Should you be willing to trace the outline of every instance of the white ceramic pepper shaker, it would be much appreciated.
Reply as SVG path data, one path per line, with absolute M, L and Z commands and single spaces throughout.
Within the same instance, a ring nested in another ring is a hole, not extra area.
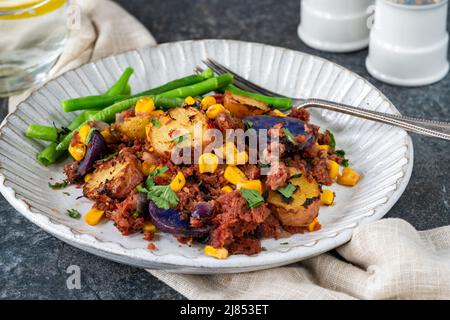
M 448 45 L 447 20 L 447 0 L 377 0 L 375 11 L 375 22 L 370 35 L 369 55 L 366 60 L 366 66 L 368 71 L 373 77 L 390 84 L 406 86 L 417 86 L 430 84 L 440 80 L 448 73 L 449 65 L 447 58 Z
M 370 13 L 370 7 L 374 4 L 375 0 L 301 0 L 301 22 L 298 28 L 298 36 L 309 46 L 319 50 L 335 52 L 349 52 L 365 48 L 369 42 L 369 33 L 368 20 Z

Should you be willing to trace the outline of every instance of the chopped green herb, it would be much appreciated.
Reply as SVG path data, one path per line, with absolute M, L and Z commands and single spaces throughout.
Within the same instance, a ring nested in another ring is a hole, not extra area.
M 180 135 L 182 136 L 179 136 L 173 139 L 173 141 L 177 144 L 179 144 L 185 140 L 185 135 Z
M 349 160 L 348 159 L 344 159 L 342 163 L 340 164 L 344 167 L 348 167 L 349 165 Z
M 88 144 L 92 138 L 94 132 L 99 130 L 96 128 L 91 128 L 88 134 L 86 139 L 85 144 L 88 145 Z
M 156 120 L 153 120 L 151 121 L 153 126 L 158 127 L 161 125 L 160 121 Z
M 303 175 L 299 173 L 297 174 L 292 175 L 289 179 L 299 178 Z
M 286 198 L 291 198 L 296 190 L 297 190 L 298 186 L 296 186 L 291 183 L 290 183 L 285 186 L 285 187 L 279 188 L 276 190 Z
M 264 199 L 258 191 L 249 189 L 240 189 L 240 191 L 242 195 L 246 200 L 250 208 L 254 208 L 259 206 L 264 203 Z
M 118 153 L 119 152 L 115 152 L 109 155 L 103 159 L 101 160 L 104 161 L 108 161 L 114 158 Z
M 168 167 L 164 166 L 165 167 L 158 168 L 149 174 L 149 175 L 146 180 L 145 184 L 147 188 L 149 188 L 155 185 L 154 181 L 154 177 L 155 177 L 166 172 L 168 169 Z
M 49 182 L 48 184 L 49 188 L 56 190 L 56 189 L 60 189 L 65 188 L 68 184 L 69 186 L 69 180 L 66 179 L 61 182 L 59 182 L 52 184 Z
M 285 127 L 283 128 L 282 129 L 287 140 L 293 144 L 297 144 L 296 139 L 295 141 L 295 137 L 288 128 Z
M 68 192 L 63 192 L 64 195 L 68 196 L 72 195 Z
M 139 192 L 148 193 L 148 190 L 145 188 L 141 186 L 143 185 L 138 185 L 136 188 L 137 191 Z
M 337 150 L 336 149 L 335 154 L 340 157 L 345 157 L 345 151 L 343 150 Z
M 242 120 L 242 122 L 248 129 L 253 127 L 253 122 L 249 120 Z
M 329 147 L 333 149 L 337 148 L 336 147 L 336 143 L 334 135 L 330 130 L 327 130 L 328 134 L 329 132 L 330 140 Z
M 179 200 L 175 192 L 171 189 L 170 185 L 162 185 L 160 186 L 156 185 L 148 188 L 147 198 L 155 203 L 158 208 L 167 210 L 171 207 L 175 207 L 178 204 Z
M 135 219 L 139 217 L 140 216 L 140 212 L 137 210 L 133 213 L 132 217 Z
M 81 213 L 75 209 L 68 209 L 66 212 L 66 214 L 70 217 L 75 219 L 79 219 L 81 217 Z

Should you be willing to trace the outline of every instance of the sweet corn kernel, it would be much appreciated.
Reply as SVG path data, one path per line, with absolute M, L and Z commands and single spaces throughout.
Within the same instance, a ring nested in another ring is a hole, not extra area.
M 151 222 L 147 221 L 145 221 L 143 224 L 143 229 L 141 229 L 145 232 L 155 232 L 156 230 L 155 224 L 154 226 Z
M 138 101 L 135 107 L 135 113 L 138 114 L 150 114 L 155 108 L 154 100 L 151 98 L 144 97 L 139 100 Z
M 318 145 L 320 144 L 317 145 L 318 149 L 322 150 L 326 150 L 328 153 L 329 147 L 328 145 Z
M 222 104 L 215 104 L 209 107 L 208 108 L 206 112 L 206 116 L 211 119 L 215 119 L 218 115 L 220 113 L 226 110 Z
M 195 104 L 195 102 L 196 102 L 194 98 L 190 96 L 189 96 L 185 98 L 184 103 L 190 106 Z
M 360 174 L 356 171 L 350 168 L 351 167 L 347 167 L 343 169 L 342 174 L 338 177 L 337 182 L 339 184 L 347 186 L 355 186 L 358 182 L 360 179 Z
M 147 141 L 150 141 L 150 135 L 152 124 L 150 124 L 152 123 L 148 124 L 145 126 L 145 130 L 146 136 Z
M 215 97 L 211 96 L 206 96 L 201 100 L 202 110 L 206 110 L 207 109 L 211 106 L 217 104 Z
M 230 186 L 225 186 L 221 188 L 221 191 L 225 193 L 229 193 L 234 191 L 233 190 Z
M 84 177 L 84 181 L 87 182 L 91 179 L 92 175 L 93 174 L 86 174 Z
M 144 161 L 141 166 L 141 170 L 144 175 L 148 175 L 156 169 L 156 165 L 155 164 L 151 164 L 147 162 Z
M 317 216 L 308 226 L 308 231 L 311 232 L 315 231 L 319 226 L 320 229 L 320 225 Z
M 329 177 L 334 180 L 335 179 L 338 177 L 339 173 L 339 164 L 336 162 L 332 160 L 328 160 L 328 162 L 330 166 Z
M 74 145 L 70 144 L 68 150 L 70 154 L 76 161 L 80 161 L 84 158 L 86 151 L 86 145 L 83 143 L 77 143 Z
M 333 192 L 330 190 L 323 190 L 323 191 L 320 197 L 320 204 L 323 205 L 332 205 L 334 201 L 334 192 Z
M 279 110 L 275 109 L 271 111 L 268 113 L 272 116 L 281 117 L 286 117 L 286 114 L 285 114 Z
M 99 223 L 103 217 L 105 212 L 94 207 L 84 216 L 84 221 L 90 225 L 95 225 Z
M 218 259 L 225 259 L 229 256 L 228 251 L 226 248 L 214 248 L 213 246 L 207 245 L 204 249 L 204 254 Z
M 112 143 L 114 142 L 114 138 L 111 133 L 109 129 L 110 128 L 106 129 L 105 129 L 100 132 L 100 133 L 103 137 L 107 143 Z
M 185 178 L 182 172 L 180 171 L 179 170 L 177 174 L 174 178 L 170 184 L 171 189 L 175 192 L 179 192 L 184 186 L 186 182 Z
M 155 110 L 153 111 L 152 112 L 151 110 L 150 115 L 155 117 L 164 115 L 165 114 L 163 110 Z
M 238 168 L 237 167 L 228 165 L 225 170 L 224 174 L 224 178 L 231 183 L 235 185 L 236 185 L 240 182 L 245 181 L 247 180 L 246 175 Z
M 199 158 L 199 167 L 200 173 L 214 173 L 216 170 L 218 166 L 219 161 L 218 157 L 214 154 L 210 153 L 203 153 Z
M 79 140 L 81 143 L 85 144 L 90 131 L 91 131 L 91 128 L 87 123 L 80 128 L 78 132 Z
M 237 188 L 238 190 L 242 188 L 245 189 L 255 190 L 262 194 L 263 192 L 262 184 L 260 180 L 250 180 L 246 181 L 242 181 L 237 183 Z

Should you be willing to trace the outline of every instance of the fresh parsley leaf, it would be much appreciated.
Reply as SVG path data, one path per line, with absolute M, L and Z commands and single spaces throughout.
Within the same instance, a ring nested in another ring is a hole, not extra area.
M 92 138 L 94 132 L 99 130 L 96 128 L 91 128 L 87 136 L 85 143 L 85 145 L 88 145 L 90 141 Z
M 286 198 L 291 198 L 296 190 L 297 190 L 298 186 L 296 186 L 291 183 L 290 183 L 283 187 L 279 188 L 276 190 Z
M 336 149 L 335 154 L 340 157 L 345 157 L 345 153 L 346 154 L 344 150 L 337 150 Z
M 70 217 L 75 219 L 79 219 L 81 216 L 80 212 L 75 209 L 68 209 L 66 212 L 66 214 Z
M 152 120 L 151 122 L 153 126 L 158 127 L 161 125 L 160 121 L 156 120 Z
M 284 127 L 282 129 L 287 140 L 293 144 L 297 144 L 296 139 L 295 141 L 295 137 L 288 128 Z
M 63 192 L 64 195 L 68 196 L 72 195 L 68 192 Z
M 340 164 L 344 167 L 348 167 L 349 165 L 349 160 L 348 159 L 344 159 L 342 163 Z
M 253 122 L 249 120 L 242 120 L 242 122 L 248 129 L 253 127 Z
M 147 188 L 149 188 L 155 185 L 154 181 L 154 177 L 155 177 L 166 172 L 168 169 L 168 167 L 164 166 L 165 167 L 158 168 L 151 172 L 147 178 L 145 184 Z
M 140 215 L 140 213 L 137 209 L 132 215 L 133 218 L 135 219 L 139 217 Z
M 119 152 L 115 152 L 109 155 L 103 159 L 101 160 L 104 162 L 108 161 L 114 158 L 118 153 Z
M 49 182 L 48 184 L 49 188 L 56 190 L 56 189 L 60 189 L 65 188 L 68 184 L 69 186 L 69 180 L 66 179 L 61 182 L 57 182 L 53 184 L 52 184 Z
M 153 201 L 158 208 L 166 210 L 177 205 L 179 200 L 175 192 L 171 189 L 170 185 L 164 185 L 160 186 L 156 185 L 148 188 L 147 196 L 149 200 Z
M 330 130 L 327 130 L 328 133 L 330 137 L 330 141 L 329 146 L 330 148 L 335 149 L 336 147 L 336 143 L 334 135 Z
M 240 189 L 240 191 L 242 195 L 246 200 L 248 205 L 250 208 L 254 208 L 259 206 L 264 203 L 264 199 L 258 191 L 249 189 Z
M 139 184 L 136 188 L 137 191 L 139 192 L 148 193 L 148 190 L 140 185 Z
M 185 137 L 185 135 L 180 135 L 182 136 L 179 136 L 173 139 L 173 141 L 177 144 L 179 144 L 184 141 Z

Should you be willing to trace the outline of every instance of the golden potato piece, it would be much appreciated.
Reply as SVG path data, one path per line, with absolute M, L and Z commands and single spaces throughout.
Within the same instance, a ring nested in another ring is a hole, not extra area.
M 99 165 L 84 186 L 83 193 L 87 198 L 94 200 L 103 194 L 104 194 L 112 198 L 126 198 L 134 189 L 139 184 L 143 181 L 144 177 L 143 173 L 141 172 L 139 160 L 132 154 L 128 153 L 121 153 L 116 157 Z
M 125 136 L 131 139 L 145 138 L 145 126 L 150 123 L 151 119 L 149 116 L 137 116 L 128 118 L 123 122 L 117 125 L 116 129 L 120 134 Z
M 245 96 L 233 94 L 226 90 L 224 97 L 223 105 L 226 109 L 230 111 L 231 114 L 238 118 L 243 118 L 247 116 L 256 115 L 260 115 L 270 110 L 267 104 L 262 102 Z
M 200 134 L 203 136 L 203 134 L 207 128 L 207 120 L 203 113 L 197 109 L 191 107 L 185 108 L 180 107 L 169 110 L 165 116 L 160 117 L 160 126 L 151 126 L 149 134 L 150 142 L 156 152 L 160 154 L 170 152 L 176 147 L 194 146 L 194 134 L 195 128 L 201 130 Z
M 299 187 L 294 193 L 291 202 L 287 203 L 279 192 L 275 191 L 269 191 L 268 201 L 271 205 L 271 208 L 277 216 L 283 225 L 297 227 L 307 227 L 317 215 L 320 207 L 320 203 L 319 199 L 320 195 L 320 188 L 316 181 L 308 181 L 308 180 L 303 173 L 301 177 L 289 179 L 291 183 Z

